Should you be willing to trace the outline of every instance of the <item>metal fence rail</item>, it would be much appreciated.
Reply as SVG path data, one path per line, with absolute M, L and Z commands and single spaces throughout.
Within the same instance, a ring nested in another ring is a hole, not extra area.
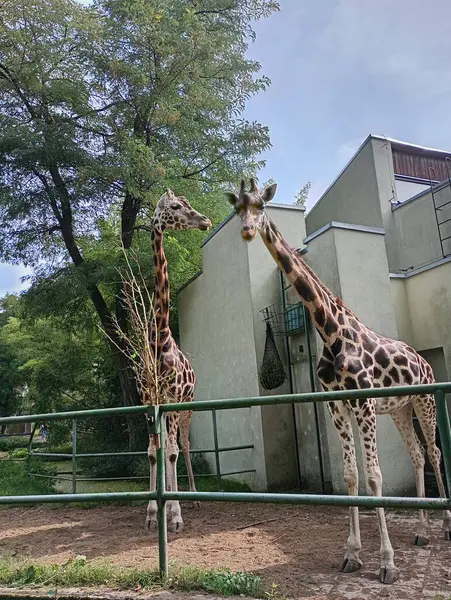
M 37 424 L 35 424 L 29 436 L 27 463 L 27 469 L 29 477 L 44 478 L 53 478 L 59 481 L 72 481 L 72 494 L 77 494 L 77 482 L 84 481 L 98 482 L 128 480 L 139 481 L 149 480 L 149 476 L 89 477 L 77 477 L 77 459 L 84 458 L 96 458 L 124 456 L 147 456 L 147 451 L 102 452 L 98 453 L 81 453 L 77 451 L 78 440 L 77 417 L 72 417 L 72 453 L 45 452 L 32 450 L 32 444 Z M 219 447 L 218 440 L 216 412 L 213 408 L 212 413 L 212 421 L 214 448 L 210 449 L 190 449 L 190 454 L 215 453 L 215 473 L 194 474 L 196 478 L 216 478 L 218 491 L 222 491 L 222 478 L 233 475 L 253 473 L 256 469 L 247 469 L 235 471 L 221 472 L 220 454 L 228 452 L 242 450 L 255 449 L 253 444 L 225 447 Z M 54 476 L 31 472 L 31 457 L 43 457 L 66 458 L 72 460 L 72 470 L 68 472 L 60 472 Z M 179 478 L 187 478 L 189 475 L 178 475 Z M 72 475 L 66 478 L 65 475 Z M 111 417 L 115 415 L 107 414 Z
M 345 506 L 406 508 L 434 510 L 439 509 L 451 509 L 451 431 L 445 393 L 451 393 L 451 383 L 436 383 L 423 385 L 361 390 L 340 391 L 218 400 L 197 401 L 187 404 L 178 404 L 91 410 L 0 418 L 0 424 L 46 421 L 134 413 L 147 413 L 152 433 L 159 436 L 159 446 L 157 450 L 157 492 L 131 492 L 18 496 L 0 496 L 0 504 L 12 504 L 131 500 L 157 500 L 158 510 L 158 534 L 160 575 L 165 578 L 168 571 L 166 502 L 171 500 L 204 501 L 253 502 Z M 208 492 L 170 492 L 165 489 L 164 437 L 165 429 L 162 422 L 165 412 L 189 410 L 197 410 L 201 411 L 269 405 L 347 400 L 395 396 L 411 396 L 421 394 L 434 394 L 437 408 L 437 422 L 439 428 L 448 494 L 446 498 L 416 498 L 386 497 L 310 494 L 240 493 Z

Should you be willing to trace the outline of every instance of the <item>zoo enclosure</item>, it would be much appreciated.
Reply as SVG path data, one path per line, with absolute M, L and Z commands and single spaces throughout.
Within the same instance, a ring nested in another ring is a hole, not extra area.
M 30 477 L 45 478 L 50 478 L 62 481 L 72 481 L 72 494 L 77 494 L 77 481 L 90 481 L 95 482 L 129 480 L 149 480 L 148 476 L 84 477 L 77 477 L 77 459 L 91 458 L 100 459 L 105 457 L 134 456 L 147 456 L 147 451 L 133 451 L 89 453 L 78 453 L 77 448 L 77 418 L 92 412 L 88 410 L 69 414 L 78 415 L 72 417 L 72 453 L 44 452 L 32 450 L 33 437 L 36 431 L 38 419 L 31 431 L 28 447 L 27 471 Z M 216 477 L 218 491 L 222 491 L 222 478 L 228 476 L 255 472 L 255 469 L 248 469 L 225 472 L 221 472 L 220 454 L 228 452 L 254 449 L 254 445 L 250 444 L 235 446 L 219 447 L 216 411 L 212 408 L 213 449 L 191 449 L 189 454 L 196 454 L 215 453 L 215 473 L 209 474 L 195 474 L 195 478 L 204 477 Z M 30 472 L 31 457 L 52 457 L 62 459 L 66 458 L 72 460 L 72 470 L 68 472 L 60 472 L 56 476 Z M 43 421 L 50 420 L 47 415 L 41 415 Z M 106 416 L 114 416 L 118 413 L 102 413 Z M 178 475 L 183 478 L 188 475 Z
M 16 504 L 131 500 L 156 500 L 158 508 L 158 534 L 160 575 L 165 578 L 168 573 L 167 531 L 166 502 L 174 500 L 273 503 L 344 506 L 436 509 L 451 509 L 451 431 L 445 393 L 451 392 L 451 383 L 436 383 L 432 384 L 361 390 L 351 390 L 218 400 L 197 401 L 189 404 L 180 404 L 102 409 L 0 418 L 0 425 L 4 424 L 69 419 L 135 413 L 147 413 L 151 432 L 158 437 L 159 442 L 157 450 L 157 488 L 155 492 L 133 492 L 15 496 L 0 496 L 0 504 Z M 315 402 L 336 401 L 406 395 L 410 396 L 416 394 L 434 394 L 437 408 L 437 419 L 441 441 L 447 489 L 447 496 L 443 498 L 387 497 L 311 494 L 247 493 L 223 492 L 183 492 L 165 491 L 164 433 L 166 428 L 162 424 L 165 413 L 174 411 L 193 410 L 203 411 L 269 405 Z

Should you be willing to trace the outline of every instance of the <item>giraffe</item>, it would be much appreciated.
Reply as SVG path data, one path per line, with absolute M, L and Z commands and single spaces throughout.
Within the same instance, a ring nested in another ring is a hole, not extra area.
M 241 222 L 241 237 L 249 243 L 259 233 L 278 266 L 283 271 L 311 315 L 312 321 L 323 342 L 323 352 L 317 366 L 317 375 L 323 389 L 327 391 L 371 388 L 430 383 L 434 382 L 432 368 L 416 351 L 403 342 L 384 337 L 366 327 L 346 305 L 326 287 L 295 250 L 291 248 L 265 211 L 265 204 L 274 197 L 278 185 L 272 184 L 259 191 L 255 181 L 251 179 L 250 191 L 246 191 L 243 179 L 239 194 L 228 192 L 227 196 Z M 344 466 L 344 477 L 349 495 L 358 495 L 358 474 L 351 416 L 355 417 L 363 444 L 368 486 L 376 497 L 382 495 L 382 475 L 380 470 L 376 440 L 376 415 L 390 414 L 408 450 L 414 466 L 417 494 L 420 498 L 425 496 L 424 477 L 424 452 L 413 426 L 413 410 L 418 418 L 426 441 L 428 455 L 434 470 L 440 494 L 444 498 L 445 491 L 440 470 L 441 453 L 436 444 L 436 415 L 434 397 L 426 395 L 328 402 L 328 408 L 340 440 Z M 399 578 L 399 571 L 394 562 L 394 554 L 387 529 L 384 508 L 376 508 L 381 541 L 379 578 L 382 583 L 391 584 Z M 340 570 L 346 573 L 358 570 L 362 565 L 360 555 L 361 546 L 358 507 L 349 507 L 350 527 L 346 553 Z M 429 543 L 427 512 L 420 510 L 415 540 L 416 545 L 423 546 Z M 443 531 L 446 539 L 451 540 L 451 511 L 443 511 Z
M 152 329 L 151 336 L 156 345 L 156 352 L 160 382 L 159 398 L 155 398 L 156 391 L 144 399 L 145 403 L 154 404 L 189 402 L 193 400 L 196 380 L 194 371 L 187 357 L 178 346 L 171 333 L 169 322 L 170 291 L 166 258 L 163 245 L 164 231 L 168 229 L 179 230 L 191 229 L 208 230 L 211 226 L 210 220 L 193 209 L 185 197 L 176 195 L 168 188 L 158 202 L 151 221 L 151 235 L 153 247 L 155 278 L 155 311 L 156 331 Z M 165 454 L 167 490 L 177 491 L 177 463 L 179 452 L 177 441 L 177 434 L 180 427 L 180 441 L 187 468 L 190 491 L 196 491 L 190 456 L 189 429 L 193 411 L 185 411 L 181 413 L 171 412 L 166 414 L 166 437 Z M 183 525 L 179 501 L 168 502 L 168 509 L 170 517 L 169 528 L 172 532 L 181 533 Z M 151 472 L 150 488 L 153 492 L 156 488 L 156 448 L 154 436 L 150 436 L 148 450 Z M 147 508 L 146 529 L 157 523 L 157 501 L 150 501 Z

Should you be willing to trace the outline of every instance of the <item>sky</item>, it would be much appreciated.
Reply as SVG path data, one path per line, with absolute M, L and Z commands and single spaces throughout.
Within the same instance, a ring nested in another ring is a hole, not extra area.
M 312 185 L 307 206 L 308 210 L 339 173 L 366 137 L 371 133 L 451 151 L 451 37 L 450 33 L 451 3 L 447 0 L 344 0 L 280 0 L 281 11 L 256 24 L 257 40 L 249 48 L 249 56 L 261 64 L 263 73 L 272 80 L 270 89 L 250 100 L 245 117 L 269 125 L 273 147 L 263 155 L 268 165 L 259 175 L 260 182 L 272 178 L 278 183 L 276 202 L 292 202 L 296 193 L 309 180 Z M 0 297 L 7 291 L 14 292 L 24 287 L 19 278 L 28 272 L 22 267 L 0 265 Z

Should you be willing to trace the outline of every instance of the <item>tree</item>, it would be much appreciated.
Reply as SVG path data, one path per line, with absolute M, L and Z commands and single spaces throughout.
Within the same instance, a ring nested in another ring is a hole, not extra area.
M 111 288 L 112 280 L 105 278 L 111 270 L 101 268 L 95 259 L 108 219 L 113 221 L 112 235 L 118 247 L 131 248 L 141 218 L 147 219 L 164 187 L 189 195 L 192 205 L 202 210 L 222 187 L 244 174 L 256 172 L 262 164 L 255 157 L 270 146 L 267 128 L 241 118 L 247 99 L 269 86 L 268 78 L 256 76 L 261 66 L 244 56 L 253 34 L 251 22 L 269 15 L 279 7 L 274 0 L 244 0 L 236 4 L 225 0 L 163 0 L 97 0 L 90 8 L 67 0 L 4 0 L 0 17 L 0 198 L 0 258 L 34 266 L 39 277 L 60 275 L 62 266 L 90 299 L 103 327 L 114 340 L 113 313 L 123 328 L 127 321 L 120 280 Z M 139 402 L 136 383 L 124 353 L 116 349 L 123 342 L 117 339 L 110 345 L 116 359 L 124 406 Z M 129 419 L 130 447 L 137 447 L 136 420 Z M 63 263 L 67 256 L 75 268 L 71 269 Z M 223 216 L 226 203 L 215 215 Z
M 311 182 L 307 182 L 300 190 L 295 196 L 295 201 L 293 204 L 300 207 L 305 208 L 305 207 L 311 187 Z
M 0 307 L 0 417 L 13 415 L 19 407 L 21 399 L 21 390 L 23 383 L 23 379 L 19 371 L 19 362 L 5 335 L 5 327 L 11 314 L 12 316 L 15 297 L 9 296 L 1 300 Z M 1 433 L 5 433 L 5 426 L 1 426 Z

